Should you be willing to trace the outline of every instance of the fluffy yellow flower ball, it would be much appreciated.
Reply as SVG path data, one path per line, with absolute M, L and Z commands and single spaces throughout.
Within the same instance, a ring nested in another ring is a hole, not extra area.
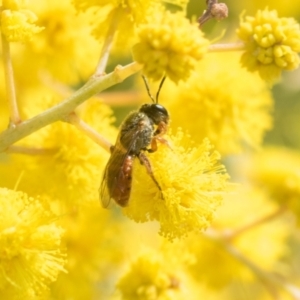
M 34 24 L 37 20 L 37 16 L 31 11 L 27 9 L 23 9 L 23 3 L 20 1 L 3 1 L 3 5 L 2 10 L 0 14 L 0 19 L 1 29 L 2 33 L 8 41 L 13 42 L 24 42 L 30 40 L 34 34 L 39 32 L 44 28 L 38 26 Z
M 162 90 L 160 98 L 162 103 L 167 107 L 172 117 L 172 121 L 171 125 L 174 127 L 181 126 L 190 133 L 193 140 L 199 143 L 207 137 L 222 155 L 226 155 L 240 152 L 244 149 L 245 145 L 257 148 L 261 145 L 265 132 L 271 128 L 272 120 L 271 112 L 273 104 L 271 94 L 265 82 L 256 74 L 250 73 L 240 67 L 239 58 L 233 53 L 212 53 L 197 64 L 196 70 L 186 82 L 181 82 L 177 86 L 167 81 Z
M 283 70 L 295 70 L 299 65 L 300 60 L 298 54 L 300 51 L 300 28 L 298 23 L 292 18 L 279 18 L 277 12 L 278 11 L 266 9 L 264 10 L 259 10 L 255 16 L 256 17 L 246 17 L 245 20 L 241 20 L 240 28 L 237 30 L 237 34 L 245 44 L 246 48 L 241 60 L 242 64 L 250 71 L 258 71 L 262 78 L 271 83 L 278 80 Z
M 0 299 L 44 299 L 43 295 L 48 291 L 48 285 L 56 280 L 59 273 L 64 270 L 65 256 L 60 245 L 63 232 L 62 228 L 58 227 L 54 222 L 56 218 L 40 200 L 32 198 L 22 192 L 18 192 L 4 188 L 0 188 L 0 209 L 1 213 L 0 222 L 0 295 Z
M 194 281 L 186 270 L 186 266 L 192 262 L 192 256 L 186 251 L 187 247 L 183 247 L 176 243 L 176 247 L 173 243 L 169 243 L 163 245 L 157 249 L 150 249 L 146 248 L 136 255 L 134 260 L 128 263 L 127 269 L 119 280 L 116 286 L 122 295 L 120 299 L 127 300 L 173 300 L 196 299 L 209 299 L 210 294 L 206 292 L 199 282 Z
M 226 190 L 228 189 L 228 185 L 227 181 L 228 177 L 224 167 L 219 163 L 220 155 L 213 148 L 208 139 L 204 140 L 202 144 L 193 144 L 189 136 L 179 130 L 175 135 L 168 137 L 171 144 L 172 149 L 162 145 L 157 152 L 148 155 L 153 167 L 154 174 L 162 189 L 162 194 L 147 173 L 145 167 L 136 162 L 133 175 L 133 181 L 131 197 L 129 201 L 129 205 L 124 209 L 124 213 L 130 218 L 138 222 L 144 222 L 156 220 L 160 223 L 160 234 L 165 237 L 171 240 L 185 236 L 194 231 L 200 231 L 208 227 L 213 217 L 215 211 L 221 203 Z
M 148 18 L 148 22 L 139 28 L 139 42 L 133 46 L 133 56 L 136 61 L 144 65 L 143 71 L 148 78 L 158 80 L 166 74 L 172 81 L 176 82 L 187 79 L 194 68 L 196 62 L 202 58 L 208 46 L 208 42 L 203 36 L 202 32 L 198 29 L 196 25 L 191 24 L 188 19 L 184 18 L 181 14 L 173 14 L 168 12 L 154 14 L 151 18 Z

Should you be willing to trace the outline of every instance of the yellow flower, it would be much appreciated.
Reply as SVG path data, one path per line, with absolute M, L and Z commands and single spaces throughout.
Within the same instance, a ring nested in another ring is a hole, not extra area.
M 203 36 L 202 32 L 197 28 L 196 24 L 191 24 L 188 19 L 184 18 L 182 14 L 173 14 L 169 12 L 157 13 L 147 20 L 147 23 L 140 26 L 138 34 L 139 38 L 139 42 L 133 46 L 133 56 L 136 61 L 144 65 L 143 71 L 146 76 L 151 79 L 158 80 L 162 78 L 165 74 L 173 81 L 177 83 L 180 80 L 186 80 L 195 66 L 196 62 L 202 58 L 208 47 L 208 42 Z
M 27 9 L 21 9 L 23 5 L 18 1 L 3 1 L 3 8 L 1 12 L 0 18 L 1 30 L 3 34 L 9 42 L 23 42 L 27 41 L 31 39 L 33 35 L 43 30 L 43 27 L 40 27 L 34 24 L 37 20 L 37 16 L 31 11 Z
M 81 12 L 92 11 L 94 16 L 92 23 L 94 26 L 93 34 L 98 40 L 102 41 L 106 36 L 108 32 L 113 27 L 117 33 L 115 36 L 115 44 L 116 42 L 115 51 L 121 52 L 127 49 L 126 45 L 130 45 L 135 35 L 135 30 L 136 26 L 142 23 L 150 13 L 155 13 L 157 9 L 161 9 L 160 1 L 152 0 L 115 0 L 111 1 L 103 0 L 99 1 L 91 0 L 84 1 L 78 0 L 73 0 L 72 3 L 77 10 Z
M 4 188 L 0 188 L 0 209 L 1 213 L 0 222 L 0 295 L 1 299 L 34 299 L 42 297 L 48 290 L 49 284 L 55 281 L 59 273 L 64 270 L 65 256 L 60 244 L 63 232 L 62 228 L 58 227 L 54 222 L 56 218 L 42 202 L 37 199 L 33 199 L 23 192 L 17 192 Z
M 172 118 L 172 125 L 174 128 L 181 126 L 191 134 L 192 139 L 199 143 L 207 137 L 221 154 L 224 155 L 241 152 L 246 144 L 257 149 L 260 145 L 266 130 L 270 129 L 272 121 L 270 112 L 271 112 L 273 104 L 271 93 L 264 81 L 259 78 L 256 74 L 252 74 L 241 68 L 236 55 L 231 53 L 211 53 L 196 66 L 196 70 L 186 83 L 181 83 L 177 86 L 166 82 L 161 92 L 160 100 L 168 109 Z
M 161 146 L 158 151 L 148 156 L 153 165 L 154 174 L 162 189 L 162 194 L 159 190 L 145 170 L 145 167 L 136 162 L 134 166 L 132 192 L 128 207 L 124 208 L 124 213 L 137 222 L 143 222 L 157 220 L 160 224 L 160 234 L 165 237 L 171 240 L 177 237 L 185 236 L 193 231 L 200 231 L 208 227 L 215 211 L 222 201 L 225 192 L 227 188 L 227 182 L 228 176 L 219 161 L 220 157 L 218 153 L 213 150 L 211 145 L 208 140 L 204 140 L 201 145 L 196 145 L 192 143 L 189 136 L 185 135 L 179 130 L 177 134 L 169 137 L 172 149 L 165 146 Z
M 41 80 L 41 75 L 50 75 L 57 81 L 61 81 L 64 83 L 75 85 L 85 80 L 94 72 L 99 58 L 100 47 L 99 42 L 94 39 L 91 35 L 90 15 L 78 15 L 75 10 L 68 1 L 62 1 L 58 0 L 48 1 L 30 0 L 30 7 L 37 15 L 39 19 L 39 25 L 43 26 L 44 30 L 24 46 L 19 48 L 14 60 L 16 65 L 15 72 L 17 81 L 26 87 L 30 84 L 40 84 Z M 30 76 L 23 70 L 31 70 L 31 76 Z
M 131 265 L 131 269 L 121 280 L 118 285 L 118 288 L 122 291 L 123 299 L 165 299 L 164 294 L 176 291 L 177 283 L 177 279 L 172 277 L 172 275 L 168 274 L 168 271 L 163 269 L 164 261 L 150 257 L 150 255 L 146 255 L 137 259 L 136 262 Z
M 248 14 L 253 14 L 257 12 L 258 8 L 270 7 L 270 6 L 277 11 L 283 16 L 293 16 L 297 18 L 298 12 L 300 8 L 300 2 L 283 1 L 279 0 L 272 1 L 272 3 L 268 0 L 263 0 L 241 1 L 234 1 L 230 0 L 229 5 L 231 9 L 230 10 L 231 18 L 232 16 L 232 12 L 239 13 L 237 12 L 246 11 L 250 13 Z
M 248 170 L 250 177 L 254 182 L 268 191 L 273 199 L 282 205 L 289 207 L 299 218 L 300 214 L 300 156 L 299 152 L 287 149 L 288 148 L 281 148 L 269 147 L 258 153 L 254 157 L 254 159 L 249 162 L 250 165 Z
M 262 78 L 271 83 L 279 79 L 282 71 L 285 70 L 293 70 L 298 68 L 300 60 L 298 54 L 300 51 L 300 27 L 294 18 L 278 18 L 277 11 L 266 9 L 262 11 L 260 9 L 254 17 L 246 17 L 245 20 L 241 20 L 240 28 L 237 30 L 237 34 L 245 44 L 246 48 L 241 60 L 242 64 L 250 71 L 258 71 Z
M 125 256 L 133 250 L 129 246 L 135 246 L 132 239 L 128 240 L 127 232 L 133 233 L 132 228 L 129 228 L 125 218 L 117 218 L 109 211 L 101 209 L 100 201 L 94 201 L 92 205 L 82 205 L 78 207 L 70 213 L 62 215 L 60 219 L 61 224 L 65 230 L 64 241 L 67 248 L 68 261 L 65 267 L 68 272 L 59 274 L 57 281 L 51 287 L 51 299 L 71 299 L 75 300 L 90 299 L 109 299 L 108 295 L 112 292 L 112 286 L 107 282 L 115 281 Z
M 114 1 L 108 0 L 72 0 L 72 3 L 76 9 L 80 11 L 84 11 L 94 6 L 95 6 L 98 8 L 108 6 L 106 5 L 116 6 L 121 4 L 121 1 L 119 0 L 112 0 Z
M 186 270 L 186 266 L 191 262 L 186 260 L 188 255 L 186 250 L 182 247 L 179 252 L 175 247 L 169 247 L 171 249 L 164 249 L 167 247 L 162 247 L 158 250 L 151 249 L 145 249 L 139 253 L 135 259 L 128 266 L 128 271 L 118 280 L 117 287 L 122 295 L 121 299 L 126 300 L 173 300 L 196 299 L 207 299 L 208 295 L 199 284 L 195 283 Z
M 114 1 L 108 0 L 72 0 L 72 4 L 80 11 L 84 11 L 92 7 L 97 7 L 97 8 L 101 7 L 110 6 L 115 8 L 119 6 L 120 7 L 121 7 L 129 12 L 129 14 L 134 13 L 132 14 L 137 14 L 142 15 L 143 10 L 142 8 L 146 6 L 146 2 L 148 7 L 149 6 L 151 5 L 151 2 L 156 2 L 152 0 L 143 1 L 139 0 L 112 0 Z M 188 0 L 165 0 L 161 1 L 156 1 L 157 2 L 162 2 L 171 3 L 175 5 L 180 7 L 185 8 L 188 2 Z

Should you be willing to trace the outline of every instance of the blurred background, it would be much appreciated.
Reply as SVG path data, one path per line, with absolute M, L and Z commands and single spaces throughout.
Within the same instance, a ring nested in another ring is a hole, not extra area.
M 275 102 L 274 109 L 274 128 L 265 135 L 265 144 L 282 145 L 293 148 L 300 149 L 300 132 L 299 128 L 300 112 L 300 69 L 292 72 L 283 72 L 282 81 L 271 88 Z M 229 9 L 229 17 L 221 22 L 210 21 L 203 26 L 203 30 L 210 39 L 214 39 L 226 28 L 225 36 L 219 42 L 231 40 L 232 41 L 236 40 L 234 33 L 239 23 L 239 18 L 241 14 L 248 15 L 254 15 L 260 9 L 267 7 L 271 10 L 275 8 L 278 12 L 279 17 L 292 17 L 300 22 L 300 1 L 290 1 L 292 0 L 283 1 L 278 0 L 270 1 L 266 0 L 240 1 L 229 0 L 225 2 Z M 202 11 L 206 8 L 205 1 L 190 0 L 188 7 L 188 14 L 191 18 L 198 10 Z

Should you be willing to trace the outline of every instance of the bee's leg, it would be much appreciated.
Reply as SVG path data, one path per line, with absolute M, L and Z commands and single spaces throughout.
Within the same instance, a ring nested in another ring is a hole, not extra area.
M 150 149 L 148 148 L 144 148 L 141 150 L 148 151 L 146 152 L 151 153 L 156 152 L 158 147 L 157 146 L 157 139 L 156 137 L 152 137 L 150 145 Z
M 167 133 L 168 127 L 168 125 L 164 122 L 162 121 L 158 123 L 157 128 L 154 133 L 154 136 L 158 136 L 156 137 L 162 136 Z
M 150 149 L 145 148 L 145 149 L 142 150 L 149 152 L 147 153 L 152 153 L 157 151 L 158 147 L 157 145 L 157 141 L 158 141 L 163 144 L 167 146 L 171 149 L 172 149 L 168 141 L 164 138 L 160 136 L 153 136 L 151 141 L 150 148 Z
M 162 136 L 166 134 L 168 127 L 168 125 L 164 122 L 163 121 L 159 123 L 155 132 L 154 133 L 151 143 L 151 149 L 153 149 L 155 150 L 150 152 L 152 152 L 156 151 L 157 147 L 157 142 L 155 141 L 158 141 L 163 144 L 167 146 L 171 149 L 172 149 L 168 141 Z
M 150 148 L 151 149 L 146 149 L 147 152 L 150 153 L 156 152 L 158 147 L 157 146 L 157 141 L 155 137 L 153 137 L 151 141 Z
M 151 149 L 145 148 L 144 148 L 141 150 L 148 151 L 146 152 L 151 153 L 156 152 L 158 147 L 157 146 L 157 141 L 158 141 L 163 144 L 167 146 L 172 150 L 171 145 L 170 147 L 169 141 L 161 137 L 153 137 L 151 141 L 150 148 Z
M 158 147 L 157 145 L 157 141 L 158 141 L 163 144 L 167 146 L 171 149 L 172 149 L 168 141 L 168 140 L 165 139 L 161 137 L 153 137 L 151 141 L 150 148 L 148 148 L 150 149 L 146 148 L 141 149 L 148 152 L 148 153 L 152 153 L 157 151 Z
M 164 199 L 161 187 L 155 177 L 153 173 L 152 167 L 150 162 L 148 158 L 144 153 L 140 152 L 138 156 L 139 159 L 141 164 L 144 165 L 149 175 L 160 191 L 161 193 L 162 199 Z

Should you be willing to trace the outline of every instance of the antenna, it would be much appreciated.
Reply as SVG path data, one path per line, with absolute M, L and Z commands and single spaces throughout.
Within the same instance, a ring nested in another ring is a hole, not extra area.
M 158 103 L 158 99 L 159 97 L 160 91 L 166 78 L 166 76 L 164 76 L 161 81 L 156 95 L 156 103 Z
M 153 103 L 157 104 L 158 103 L 158 99 L 159 97 L 160 91 L 166 78 L 166 76 L 163 77 L 161 81 L 157 92 L 155 100 L 150 91 L 149 84 L 147 79 L 143 74 L 142 77 L 144 81 L 147 91 L 149 96 L 153 102 Z
M 142 77 L 144 81 L 146 88 L 147 91 L 149 96 L 153 102 L 154 104 L 155 102 L 155 101 L 150 91 L 149 85 L 147 80 L 145 76 L 143 74 Z

